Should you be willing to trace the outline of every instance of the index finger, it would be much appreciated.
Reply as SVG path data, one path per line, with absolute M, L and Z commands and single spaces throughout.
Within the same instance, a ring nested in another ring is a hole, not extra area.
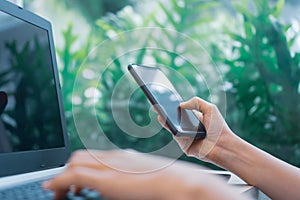
M 98 187 L 103 187 L 104 183 L 108 182 L 111 178 L 112 177 L 112 173 L 107 171 L 103 171 L 100 174 L 98 170 L 80 167 L 75 168 L 71 169 L 65 171 L 65 172 L 51 180 L 47 181 L 43 183 L 43 187 L 46 189 L 54 191 L 55 195 L 55 199 L 60 199 L 64 197 L 67 193 L 72 185 L 78 188 L 85 188 L 85 187 L 89 188 L 94 189 L 100 192 Z

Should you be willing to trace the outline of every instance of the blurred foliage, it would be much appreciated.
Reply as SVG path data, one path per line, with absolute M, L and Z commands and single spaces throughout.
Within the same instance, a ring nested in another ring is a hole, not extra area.
M 121 0 L 123 1 L 115 0 L 90 0 L 86 1 L 78 0 L 65 0 L 61 1 L 61 0 L 57 2 L 59 3 L 63 3 L 67 8 L 74 8 L 76 9 L 92 24 L 98 19 L 108 13 L 108 12 L 115 13 L 120 10 L 124 7 L 128 5 L 132 5 L 133 4 L 133 0 Z
M 101 96 L 96 104 L 98 120 L 105 134 L 113 143 L 122 148 L 133 148 L 144 152 L 148 152 L 164 146 L 173 138 L 164 129 L 154 136 L 146 139 L 129 136 L 120 129 L 116 123 L 111 108 L 111 100 L 115 86 L 124 74 L 128 63 L 120 58 L 110 57 L 112 61 L 110 67 L 99 65 L 101 76 L 100 83 L 82 82 L 82 88 L 77 90 L 75 96 L 80 96 L 80 102 L 72 109 L 72 92 L 74 81 L 77 75 L 83 73 L 79 67 L 93 46 L 100 42 L 127 31 L 142 27 L 158 27 L 171 29 L 188 36 L 194 40 L 204 44 L 205 48 L 217 63 L 223 73 L 228 105 L 226 118 L 234 131 L 244 138 L 275 155 L 300 167 L 299 153 L 300 145 L 299 125 L 296 120 L 300 118 L 299 79 L 300 75 L 299 62 L 299 53 L 290 51 L 296 37 L 287 38 L 287 32 L 293 27 L 280 22 L 280 14 L 285 1 L 279 0 L 275 6 L 270 6 L 269 0 L 233 1 L 233 8 L 227 1 L 224 6 L 224 1 L 171 0 L 153 2 L 153 9 L 147 12 L 137 11 L 130 7 L 127 7 L 116 14 L 109 14 L 96 20 L 92 26 L 96 25 L 95 32 L 88 37 L 86 47 L 75 50 L 71 47 L 76 43 L 77 37 L 72 34 L 72 26 L 64 32 L 65 48 L 59 51 L 59 56 L 64 65 L 61 72 L 63 81 L 63 90 L 68 122 L 73 121 L 72 112 L 84 112 L 88 115 L 92 108 L 87 102 L 91 100 L 83 94 L 85 89 L 91 86 L 96 87 Z M 178 53 L 154 51 L 149 51 L 143 48 L 129 61 L 137 63 L 143 63 L 150 59 L 162 66 L 168 66 L 185 77 L 192 86 L 192 91 L 197 95 L 209 100 L 211 96 L 209 89 L 198 76 L 193 76 L 196 72 L 189 62 L 181 60 L 180 51 L 183 41 L 166 31 L 167 38 L 155 38 L 155 34 L 140 36 L 148 39 L 143 43 L 144 47 L 155 41 Z M 120 107 L 129 106 L 131 117 L 138 125 L 145 126 L 150 123 L 149 104 L 144 96 L 140 91 L 136 91 L 131 97 L 129 105 L 122 104 L 122 99 L 120 99 Z M 192 93 L 176 81 L 175 77 L 170 76 L 177 89 L 183 92 L 187 99 Z M 69 130 L 74 144 L 77 138 L 74 124 L 69 126 Z M 107 47 L 108 51 L 117 53 L 121 48 L 117 45 Z M 124 96 L 133 83 L 129 81 L 123 90 Z M 194 48 L 182 50 L 187 54 L 193 54 Z M 82 144 L 76 144 L 73 148 L 78 148 Z M 97 64 L 97 57 L 93 62 Z M 198 59 L 203 59 L 200 54 Z M 88 65 L 93 63 L 84 63 Z
M 183 40 L 177 36 L 184 35 L 192 35 L 200 40 L 204 34 L 195 34 L 195 32 L 211 20 L 208 17 L 208 11 L 204 10 L 215 7 L 217 3 L 193 1 L 181 1 L 171 0 L 169 4 L 165 4 L 160 1 L 154 9 L 146 15 L 137 14 L 133 9 L 126 9 L 116 15 L 110 15 L 96 21 L 102 36 L 107 36 L 108 33 L 118 34 L 140 27 L 146 27 L 153 26 L 163 28 L 169 28 L 178 32 L 173 34 L 167 30 L 162 33 L 167 37 L 155 37 L 155 33 L 145 36 L 148 38 L 141 47 L 151 46 L 151 42 L 160 43 L 160 48 L 170 50 L 168 51 L 151 51 L 142 48 L 136 55 L 132 62 L 135 63 L 145 63 L 150 57 L 153 61 L 161 66 L 167 66 L 176 72 L 184 76 L 193 87 L 191 91 L 185 85 L 178 81 L 178 77 L 169 70 L 167 72 L 172 82 L 183 97 L 187 100 L 193 94 L 208 98 L 209 93 L 207 88 L 199 77 L 189 75 L 193 74 L 197 74 L 197 70 L 188 61 L 183 59 L 179 49 L 185 45 Z M 110 106 L 112 94 L 117 83 L 124 74 L 124 65 L 129 64 L 117 58 L 113 60 L 114 64 L 113 67 L 108 68 L 104 71 L 99 88 L 102 94 L 101 104 L 99 106 L 99 121 L 110 140 L 118 146 L 122 148 L 133 148 L 139 151 L 146 152 L 151 152 L 167 145 L 172 139 L 171 135 L 164 129 L 151 138 L 139 138 L 130 136 L 118 127 L 114 120 Z M 141 126 L 145 126 L 149 124 L 151 120 L 148 113 L 150 106 L 144 95 L 141 91 L 137 91 L 132 97 L 129 106 L 131 116 L 135 123 Z M 107 121 L 103 121 L 104 117 L 103 114 L 109 116 Z M 184 51 L 193 51 L 193 48 L 181 50 Z M 131 83 L 133 88 L 137 83 Z M 166 18 L 164 21 L 161 20 L 162 16 Z M 124 95 L 128 91 L 124 89 Z M 203 11 L 199 14 L 199 9 Z M 182 159 L 187 159 L 184 155 Z
M 70 142 L 72 150 L 83 148 L 81 141 L 76 133 L 76 128 L 74 122 L 73 115 L 76 110 L 77 109 L 73 109 L 73 95 L 76 96 L 76 94 L 73 94 L 73 88 L 77 73 L 80 73 L 80 66 L 84 60 L 87 56 L 91 49 L 91 44 L 93 39 L 91 33 L 88 37 L 86 41 L 85 46 L 73 51 L 73 47 L 78 38 L 72 31 L 74 25 L 69 24 L 66 30 L 63 31 L 63 37 L 65 43 L 63 49 L 58 49 L 57 51 L 58 55 L 64 65 L 59 68 L 61 81 L 63 98 L 64 106 L 68 128 Z
M 232 43 L 231 58 L 222 60 L 229 68 L 225 78 L 233 86 L 227 90 L 229 101 L 235 102 L 235 106 L 229 110 L 231 119 L 240 131 L 243 137 L 258 146 L 287 161 L 300 166 L 299 152 L 300 136 L 299 132 L 300 126 L 297 121 L 300 117 L 300 100 L 299 87 L 300 81 L 299 54 L 290 50 L 297 36 L 297 34 L 290 38 L 285 37 L 291 26 L 280 23 L 279 17 L 284 5 L 284 0 L 279 0 L 275 6 L 269 6 L 268 0 L 254 0 L 255 12 L 252 12 L 247 9 L 248 1 L 241 1 L 235 5 L 236 10 L 243 16 L 241 22 L 242 32 L 227 31 L 226 34 L 231 37 Z
M 121 0 L 123 1 L 115 0 L 84 0 L 86 1 L 78 0 L 51 0 L 51 2 L 46 2 L 49 3 L 58 5 L 62 5 L 67 9 L 73 9 L 77 10 L 79 14 L 85 18 L 91 25 L 95 25 L 94 24 L 95 21 L 108 13 L 115 13 L 119 11 L 126 6 L 135 4 L 136 0 Z M 23 0 L 24 7 L 27 8 L 37 0 Z

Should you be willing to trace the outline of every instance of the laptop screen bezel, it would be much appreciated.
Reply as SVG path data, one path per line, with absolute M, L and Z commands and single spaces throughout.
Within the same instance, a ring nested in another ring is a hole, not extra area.
M 66 126 L 63 106 L 61 90 L 58 73 L 55 50 L 52 33 L 51 23 L 43 18 L 32 13 L 16 5 L 6 1 L 0 1 L 0 11 L 17 18 L 25 22 L 29 23 L 47 31 L 47 33 L 49 40 L 49 46 L 51 55 L 52 65 L 53 75 L 54 73 L 55 88 L 57 95 L 62 129 L 63 133 L 64 143 L 64 147 L 49 149 L 16 152 L 4 153 L 0 153 L 0 161 L 1 165 L 0 170 L 0 177 L 11 175 L 36 171 L 58 167 L 63 166 L 66 162 L 70 154 L 69 145 Z

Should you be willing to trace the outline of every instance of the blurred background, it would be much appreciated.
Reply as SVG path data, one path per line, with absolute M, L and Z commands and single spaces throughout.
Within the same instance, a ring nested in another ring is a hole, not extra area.
M 111 105 L 112 92 L 118 82 L 125 72 L 128 63 L 115 58 L 109 68 L 98 63 L 104 63 L 96 56 L 85 61 L 91 50 L 100 43 L 116 35 L 133 29 L 145 27 L 155 27 L 168 28 L 183 34 L 202 45 L 211 57 L 213 64 L 221 74 L 222 84 L 218 89 L 226 94 L 226 110 L 223 114 L 232 130 L 242 138 L 276 156 L 290 163 L 300 167 L 300 42 L 299 34 L 300 28 L 300 1 L 294 0 L 173 0 L 166 1 L 162 0 L 155 1 L 138 0 L 49 0 L 45 1 L 31 0 L 17 1 L 26 8 L 48 19 L 53 25 L 58 61 L 63 91 L 63 96 L 71 145 L 73 150 L 84 147 L 75 127 L 73 112 L 77 112 L 88 121 L 90 114 L 97 118 L 106 137 L 120 148 L 131 148 L 144 152 L 151 152 L 169 143 L 173 138 L 163 129 L 154 136 L 146 138 L 133 137 L 125 133 L 117 125 L 112 112 Z M 169 53 L 149 52 L 141 50 L 136 54 L 131 55 L 130 61 L 137 63 L 143 63 L 147 60 L 170 67 L 184 76 L 192 86 L 195 94 L 207 100 L 212 101 L 210 90 L 205 84 L 206 74 L 203 79 L 196 76 L 189 62 L 180 60 L 180 54 Z M 151 115 L 156 115 L 150 110 L 150 106 L 141 91 L 136 91 L 130 99 L 130 105 L 119 104 L 122 110 L 122 106 L 128 106 L 133 121 L 140 126 L 147 126 L 151 120 Z M 154 37 L 145 42 L 145 47 L 149 41 L 170 44 L 174 50 L 180 49 L 183 41 L 171 35 L 163 40 Z M 92 70 L 79 70 L 82 65 L 94 65 L 101 71 L 102 79 L 96 83 L 90 77 L 96 76 Z M 97 134 L 91 126 L 86 126 L 86 137 L 92 140 L 97 140 Z M 86 80 L 82 77 L 81 87 L 74 92 L 73 88 L 77 74 L 83 74 Z M 108 47 L 111 52 L 118 52 L 119 45 L 115 44 Z M 194 53 L 195 49 L 187 47 L 185 51 L 185 55 Z M 180 159 L 201 162 L 192 158 L 188 158 L 183 155 Z M 97 95 L 97 99 L 88 93 L 92 90 Z M 106 146 L 105 142 L 99 142 L 99 145 Z M 181 85 L 174 80 L 176 87 Z M 82 124 L 90 124 L 82 120 Z M 217 105 L 223 103 L 216 101 Z M 95 107 L 97 112 L 92 112 Z M 124 89 L 124 94 L 128 91 Z

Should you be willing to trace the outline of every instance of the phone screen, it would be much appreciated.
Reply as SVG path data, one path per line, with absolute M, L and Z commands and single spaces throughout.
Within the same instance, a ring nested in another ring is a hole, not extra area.
M 199 121 L 196 117 L 191 111 L 183 109 L 179 109 L 181 108 L 179 106 L 182 101 L 182 99 L 177 92 L 170 89 L 164 86 L 156 84 L 147 84 L 149 85 L 145 85 L 153 96 L 157 103 L 164 110 L 165 114 L 176 128 L 176 129 L 180 130 L 193 131 L 197 131 L 199 125 Z
M 155 67 L 149 67 L 143 66 L 131 65 L 129 69 L 131 73 L 150 101 L 157 109 L 159 113 L 166 121 L 172 130 L 173 134 L 184 135 L 185 133 L 191 136 L 201 132 L 200 136 L 203 137 L 205 136 L 205 127 L 201 123 L 194 113 L 190 110 L 181 109 L 179 105 L 183 100 L 172 84 L 166 76 L 159 68 Z

